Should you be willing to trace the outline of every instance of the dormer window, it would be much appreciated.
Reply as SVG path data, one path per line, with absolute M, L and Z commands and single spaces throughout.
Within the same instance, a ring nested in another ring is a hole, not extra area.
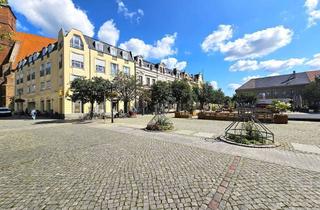
M 37 51 L 36 53 L 34 53 L 33 57 L 33 61 L 34 61 L 38 58 L 39 54 Z
M 48 51 L 49 53 L 52 52 L 53 48 L 54 48 L 54 44 L 50 44 L 48 47 Z
M 71 47 L 83 50 L 83 43 L 81 37 L 77 35 L 74 35 L 70 41 L 70 43 Z
M 30 63 L 33 61 L 33 57 L 31 56 L 29 56 L 28 61 Z
M 110 54 L 113 56 L 117 56 L 117 49 L 113 47 L 110 47 Z
M 129 57 L 128 52 L 124 51 L 121 53 L 123 54 L 123 58 L 126 60 L 129 60 Z
M 103 52 L 104 51 L 104 47 L 103 43 L 96 41 L 95 42 L 95 48 L 98 52 L 99 51 Z
M 46 47 L 42 49 L 42 56 L 45 56 L 47 52 L 47 48 Z

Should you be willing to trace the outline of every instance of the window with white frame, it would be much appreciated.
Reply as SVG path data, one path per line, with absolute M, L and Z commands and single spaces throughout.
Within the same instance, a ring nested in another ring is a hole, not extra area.
M 40 77 L 44 76 L 45 74 L 45 64 L 41 64 L 40 69 Z
M 41 82 L 40 85 L 40 89 L 41 91 L 45 90 L 45 82 Z
M 105 61 L 97 59 L 95 60 L 96 66 L 96 72 L 99 73 L 105 73 Z
M 111 75 L 114 76 L 118 74 L 118 65 L 113 63 L 111 63 Z
M 117 56 L 117 49 L 113 47 L 110 47 L 110 54 L 113 56 Z
M 130 68 L 126 66 L 124 66 L 123 69 L 124 74 L 128 75 L 129 77 L 130 73 Z
M 129 58 L 129 56 L 128 52 L 124 51 L 121 53 L 123 54 L 123 58 L 126 60 L 130 59 Z
M 36 86 L 37 85 L 33 84 L 31 86 L 31 92 L 35 92 L 36 90 Z
M 95 49 L 98 51 L 103 52 L 104 51 L 104 47 L 103 43 L 96 41 L 95 42 Z
M 81 37 L 77 35 L 75 35 L 71 38 L 70 43 L 71 47 L 79 49 L 83 49 L 83 43 Z
M 46 75 L 50 75 L 51 73 L 51 64 L 49 61 L 46 65 Z
M 26 87 L 26 93 L 30 93 L 31 91 L 31 86 L 30 85 Z
M 77 68 L 82 69 L 84 68 L 84 56 L 80 54 L 72 53 L 71 54 L 71 65 L 73 68 Z
M 143 78 L 144 77 L 140 76 L 138 78 L 140 85 L 143 85 Z
M 147 85 L 150 86 L 151 86 L 150 80 L 151 79 L 147 77 Z
M 48 87 L 46 87 L 47 89 L 51 89 L 51 81 L 49 80 L 46 82 L 46 86 Z

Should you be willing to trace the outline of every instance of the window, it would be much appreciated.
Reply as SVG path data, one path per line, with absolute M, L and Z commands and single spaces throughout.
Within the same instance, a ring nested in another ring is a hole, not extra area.
M 113 47 L 110 47 L 110 54 L 113 56 L 117 56 L 117 49 Z
M 62 63 L 63 64 L 62 62 L 63 58 L 62 59 L 62 54 L 60 54 L 59 59 L 59 69 L 63 68 L 62 67 Z
M 38 58 L 39 54 L 38 52 L 36 53 L 34 53 L 33 57 L 33 61 L 34 61 Z
M 40 101 L 40 111 L 43 112 L 45 111 L 44 101 L 42 101 L 44 100 Z
M 51 73 L 51 64 L 49 61 L 46 65 L 46 75 L 52 74 Z
M 17 95 L 20 96 L 23 94 L 23 88 L 19 88 L 21 89 L 17 89 Z
M 95 49 L 99 51 L 103 52 L 104 48 L 104 47 L 103 43 L 96 41 L 95 42 Z
M 47 52 L 47 48 L 45 46 L 42 50 L 42 56 L 46 56 L 45 55 Z
M 40 69 L 40 77 L 44 76 L 45 72 L 45 64 L 41 64 Z
M 50 44 L 48 47 L 48 51 L 49 53 L 52 52 L 53 48 L 54 48 L 54 44 Z
M 141 86 L 142 84 L 143 86 L 143 78 L 144 77 L 140 76 L 139 75 L 138 80 Z
M 47 89 L 51 89 L 51 81 L 49 79 L 46 84 L 47 84 Z
M 47 100 L 46 103 L 47 109 L 46 109 L 49 113 L 51 110 L 51 100 Z
M 33 84 L 31 86 L 31 92 L 35 92 L 36 88 L 36 86 L 37 85 Z
M 155 79 L 152 79 L 152 85 L 155 84 Z
M 74 35 L 70 41 L 70 43 L 71 47 L 83 50 L 83 43 L 80 36 L 76 35 Z
M 96 61 L 96 72 L 99 73 L 105 73 L 105 61 L 97 59 L 96 59 L 95 63 Z
M 29 86 L 31 85 L 27 86 L 26 91 L 26 93 L 30 93 L 31 91 L 31 86 Z
M 74 53 L 72 53 L 71 56 L 71 61 L 72 59 L 71 63 L 73 68 L 77 68 L 82 69 L 84 68 L 84 59 L 83 55 L 78 54 Z
M 33 57 L 31 56 L 29 56 L 28 61 L 30 63 L 33 61 Z
M 75 75 L 71 74 L 73 75 L 70 75 L 70 81 L 71 83 L 74 79 L 78 78 L 81 78 L 81 76 Z
M 31 71 L 31 80 L 34 80 L 35 78 L 35 72 L 33 68 Z
M 150 78 L 147 78 L 147 85 L 150 86 L 151 86 L 150 82 Z
M 126 66 L 124 66 L 123 69 L 124 74 L 129 75 L 130 75 L 130 68 Z
M 45 82 L 41 82 L 40 85 L 40 89 L 42 92 L 45 88 Z
M 31 80 L 31 76 L 30 72 L 28 72 L 27 77 L 27 81 L 30 81 Z
M 20 83 L 23 83 L 23 73 L 21 71 L 20 76 Z
M 111 63 L 111 75 L 114 76 L 118 74 L 118 65 L 113 63 Z
M 126 60 L 130 59 L 129 58 L 128 52 L 123 51 L 123 58 Z

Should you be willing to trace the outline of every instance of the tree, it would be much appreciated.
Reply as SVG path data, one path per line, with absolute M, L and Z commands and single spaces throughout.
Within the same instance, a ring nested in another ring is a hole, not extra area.
M 196 85 L 193 89 L 194 95 L 195 102 L 196 101 L 200 103 L 200 108 L 203 109 L 205 105 L 213 102 L 214 95 L 214 91 L 212 86 L 208 83 L 205 83 L 200 86 L 202 87 L 197 87 Z
M 257 101 L 257 96 L 253 93 L 236 93 L 233 97 L 233 99 L 238 105 L 243 106 L 253 106 Z
M 70 97 L 73 102 L 77 101 L 81 101 L 83 105 L 84 104 L 89 103 L 91 104 L 90 115 L 91 120 L 93 116 L 93 112 L 94 104 L 95 102 L 99 103 L 103 102 L 106 97 L 106 96 L 110 94 L 110 82 L 100 77 L 95 77 L 91 79 L 93 80 L 82 78 L 77 78 L 71 82 L 70 89 L 72 93 Z
M 314 81 L 309 84 L 304 88 L 302 93 L 303 99 L 307 100 L 306 101 L 309 106 L 317 111 L 319 109 L 320 105 L 320 78 L 315 78 L 315 81 Z
M 177 112 L 181 110 L 185 110 L 191 107 L 193 103 L 192 91 L 191 87 L 186 80 L 175 80 L 171 85 L 172 93 L 175 103 L 177 103 Z
M 0 4 L 3 5 L 8 5 L 8 1 L 6 0 L 0 0 Z M 0 7 L 1 7 L 1 6 L 0 5 Z
M 124 112 L 127 113 L 128 113 L 128 106 L 129 102 L 135 99 L 136 99 L 137 91 L 139 88 L 139 83 L 137 83 L 135 76 L 130 76 L 120 72 L 114 79 L 113 84 L 114 82 L 115 91 L 117 94 L 119 99 L 123 101 L 124 103 Z
M 219 90 L 213 90 L 212 99 L 212 103 L 219 104 L 224 104 L 225 100 L 225 95 L 221 89 L 217 89 Z
M 173 101 L 170 84 L 166 82 L 162 81 L 157 81 L 156 83 L 152 85 L 151 90 L 151 99 L 153 104 L 158 106 L 162 109 L 165 105 L 172 102 Z
M 147 106 L 152 102 L 151 97 L 151 91 L 149 89 L 145 89 L 141 88 L 137 91 L 138 93 L 139 101 L 141 102 L 142 110 L 142 115 L 144 115 L 146 106 Z

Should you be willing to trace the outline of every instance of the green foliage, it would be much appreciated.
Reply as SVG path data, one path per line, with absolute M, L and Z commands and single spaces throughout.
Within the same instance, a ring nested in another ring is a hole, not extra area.
M 244 106 L 248 105 L 250 106 L 255 105 L 255 104 L 257 101 L 257 96 L 253 93 L 238 93 L 233 96 L 232 100 L 238 103 L 239 105 Z
M 111 94 L 110 89 L 110 82 L 100 77 L 95 77 L 91 79 L 93 80 L 82 78 L 77 78 L 71 82 L 70 88 L 71 94 L 69 97 L 73 102 L 77 101 L 81 101 L 83 103 L 81 104 L 90 103 L 91 105 L 91 109 L 90 113 L 91 119 L 93 115 L 93 108 L 94 102 L 100 103 L 104 101 L 104 98 L 110 95 Z
M 311 108 L 318 110 L 320 106 L 320 78 L 315 78 L 315 81 L 312 82 L 305 87 L 302 93 L 302 95 L 303 97 Z
M 284 102 L 280 101 L 273 101 L 272 104 L 272 108 L 276 110 L 278 112 L 284 112 L 290 109 L 291 108 L 291 104 L 289 103 Z
M 3 5 L 8 5 L 8 1 L 6 0 L 0 0 L 0 4 Z M 0 5 L 0 7 L 1 7 L 1 6 Z
M 219 104 L 223 104 L 225 100 L 225 95 L 221 89 L 215 90 L 213 89 L 212 101 L 211 103 Z
M 137 83 L 135 76 L 130 76 L 121 72 L 114 78 L 113 83 L 115 88 L 114 90 L 117 94 L 118 98 L 124 102 L 124 112 L 127 113 L 128 113 L 128 103 L 136 98 L 137 92 L 138 91 L 140 86 L 139 83 Z
M 164 115 L 156 115 L 147 126 L 147 130 L 157 131 L 161 131 L 172 130 L 174 128 L 173 124 L 170 120 L 169 118 L 168 118 Z
M 211 104 L 209 103 L 219 104 L 223 104 L 225 100 L 225 96 L 222 90 L 221 89 L 215 90 L 209 83 L 205 83 L 200 86 L 202 87 L 193 87 L 194 102 L 195 101 L 200 103 L 200 108 L 203 109 L 204 105 Z
M 172 94 L 174 100 L 177 104 L 177 111 L 184 110 L 190 110 L 193 104 L 192 90 L 190 85 L 189 85 L 187 81 L 183 80 L 176 80 L 171 84 Z
M 161 107 L 162 107 L 169 103 L 172 103 L 173 101 L 172 93 L 170 84 L 166 82 L 162 81 L 157 81 L 156 83 L 152 85 L 151 90 L 151 98 L 153 105 L 158 105 Z

